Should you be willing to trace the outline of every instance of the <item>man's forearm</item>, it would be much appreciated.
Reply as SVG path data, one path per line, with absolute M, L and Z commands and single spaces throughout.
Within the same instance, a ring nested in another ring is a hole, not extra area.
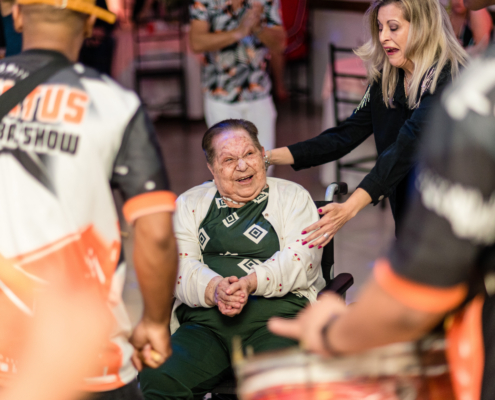
M 474 10 L 478 10 L 487 6 L 495 4 L 495 0 L 464 0 L 464 5 L 469 9 Z
M 282 27 L 277 26 L 275 27 L 259 27 L 258 29 L 254 28 L 253 32 L 258 38 L 272 53 L 281 54 L 283 53 L 285 49 L 286 33 Z
M 207 52 L 212 51 L 217 51 L 238 42 L 246 36 L 240 29 L 236 29 L 231 31 L 210 33 L 191 33 L 191 47 L 194 52 L 199 53 Z
M 349 311 L 338 318 L 332 325 L 328 332 L 328 341 L 335 350 L 344 353 L 354 353 L 395 342 L 408 341 L 414 340 L 419 338 L 435 326 L 441 319 L 444 314 L 427 313 L 411 309 L 401 304 L 385 292 L 375 281 L 371 280 L 364 289 L 357 302 L 349 307 Z
M 172 214 L 163 212 L 141 217 L 136 221 L 135 228 L 134 263 L 137 277 L 140 285 L 144 303 L 144 309 L 143 318 L 159 323 L 169 323 L 174 293 L 174 289 L 177 277 L 178 254 L 172 227 Z

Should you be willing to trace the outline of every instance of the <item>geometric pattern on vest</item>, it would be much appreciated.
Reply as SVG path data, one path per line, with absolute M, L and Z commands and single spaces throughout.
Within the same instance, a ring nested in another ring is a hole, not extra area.
M 262 239 L 267 235 L 268 231 L 267 231 L 263 228 L 255 224 L 250 227 L 244 232 L 244 235 L 252 241 L 257 244 L 259 244 Z
M 227 208 L 228 207 L 224 200 L 221 198 L 215 198 L 216 204 L 218 209 L 225 208 Z
M 239 218 L 236 212 L 233 213 L 228 216 L 222 221 L 224 225 L 228 228 L 234 224 Z
M 238 264 L 236 264 L 248 274 L 252 271 L 254 266 L 257 265 L 261 265 L 262 263 L 261 261 L 252 259 L 244 259 L 243 261 Z
M 202 250 L 204 250 L 206 246 L 210 239 L 210 238 L 207 234 L 203 228 L 199 230 L 199 239 L 200 245 Z

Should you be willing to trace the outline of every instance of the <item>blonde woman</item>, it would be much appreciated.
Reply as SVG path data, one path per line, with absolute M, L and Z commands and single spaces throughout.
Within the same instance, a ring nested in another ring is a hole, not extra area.
M 326 130 L 317 137 L 290 146 L 269 151 L 266 158 L 268 163 L 279 165 L 290 164 L 296 170 L 317 166 L 340 158 L 355 148 L 374 132 L 378 157 L 375 167 L 363 180 L 347 201 L 341 204 L 330 204 L 318 211 L 324 215 L 318 222 L 308 226 L 304 231 L 312 232 L 306 241 L 309 247 L 326 245 L 342 226 L 370 203 L 376 204 L 385 197 L 389 197 L 397 231 L 405 208 L 409 177 L 413 168 L 418 139 L 434 100 L 434 94 L 438 94 L 459 72 L 460 66 L 466 63 L 467 55 L 458 42 L 453 32 L 447 13 L 438 0 L 374 0 L 367 12 L 371 39 L 355 52 L 367 64 L 369 86 L 360 104 L 349 118 L 340 126 Z

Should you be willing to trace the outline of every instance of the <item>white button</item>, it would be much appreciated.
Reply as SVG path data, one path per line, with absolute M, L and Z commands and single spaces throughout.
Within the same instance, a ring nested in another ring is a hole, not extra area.
M 76 72 L 80 74 L 83 74 L 85 70 L 84 66 L 80 63 L 76 63 L 73 67 Z
M 151 190 L 155 189 L 156 185 L 156 183 L 152 181 L 147 181 L 144 185 L 145 189 L 147 190 Z
M 127 175 L 128 171 L 129 173 L 129 168 L 126 166 L 116 166 L 114 170 L 115 172 L 116 173 L 120 175 Z
M 382 195 L 377 199 L 380 201 L 382 201 L 384 199 L 384 195 Z

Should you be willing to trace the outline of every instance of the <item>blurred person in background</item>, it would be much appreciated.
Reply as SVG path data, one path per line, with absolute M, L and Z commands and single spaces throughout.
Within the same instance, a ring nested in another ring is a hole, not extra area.
M 489 12 L 485 9 L 481 9 L 477 11 L 471 11 L 466 8 L 463 0 L 451 0 L 448 8 L 450 20 L 455 34 L 461 45 L 472 55 L 482 53 L 488 46 L 491 36 L 493 28 L 493 22 Z
M 437 94 L 458 75 L 460 67 L 467 62 L 467 55 L 455 37 L 446 11 L 438 0 L 373 0 L 366 14 L 369 26 L 371 39 L 355 52 L 367 65 L 369 86 L 361 102 L 350 117 L 337 127 L 331 128 L 312 139 L 282 148 L 267 151 L 267 162 L 276 165 L 290 165 L 296 170 L 317 166 L 340 158 L 359 146 L 369 135 L 374 134 L 378 156 L 375 166 L 344 203 L 332 203 L 322 208 L 320 213 L 324 214 L 320 221 L 305 228 L 305 232 L 313 232 L 308 238 L 308 246 L 325 246 L 345 223 L 356 216 L 364 207 L 371 203 L 375 205 L 388 196 L 398 233 L 408 199 L 409 185 L 421 133 Z
M 15 31 L 13 23 L 12 14 L 12 8 L 15 0 L 2 0 L 0 3 L 0 8 L 2 17 L 2 21 L 6 46 L 6 51 L 5 55 L 6 57 L 20 53 L 22 49 L 22 34 Z
M 79 61 L 84 64 L 95 69 L 99 72 L 111 76 L 112 72 L 113 59 L 115 48 L 115 39 L 113 35 L 115 28 L 115 24 L 110 24 L 104 21 L 98 19 L 94 25 L 92 36 L 85 39 L 79 57 Z M 119 23 L 125 24 L 127 20 L 124 8 L 124 0 L 96 0 L 96 5 L 103 9 L 108 10 L 115 14 Z
M 325 356 L 335 356 L 355 353 L 390 343 L 415 340 L 426 334 L 447 316 L 447 355 L 457 399 L 492 400 L 495 396 L 495 229 L 495 46 L 485 56 L 475 61 L 461 76 L 454 86 L 446 90 L 430 119 L 417 173 L 414 197 L 401 233 L 388 256 L 376 262 L 372 276 L 352 306 L 348 307 L 336 295 L 324 295 L 316 305 L 305 310 L 293 321 L 275 320 L 269 321 L 269 328 L 276 334 L 299 339 L 305 348 Z
M 171 193 L 161 154 L 152 127 L 136 94 L 121 87 L 106 76 L 76 62 L 84 39 L 91 36 L 96 17 L 111 23 L 116 19 L 114 15 L 98 7 L 90 0 L 66 0 L 64 9 L 52 5 L 50 0 L 18 0 L 12 10 L 15 29 L 23 34 L 23 52 L 0 62 L 0 91 L 15 90 L 20 80 L 56 66 L 51 75 L 3 118 L 0 137 L 0 313 L 2 320 L 0 327 L 0 385 L 4 386 L 25 371 L 21 355 L 28 341 L 29 326 L 37 308 L 37 294 L 51 289 L 56 279 L 67 280 L 75 289 L 82 288 L 91 293 L 109 325 L 109 332 L 91 364 L 98 366 L 80 382 L 78 389 L 83 392 L 95 392 L 93 399 L 140 399 L 134 363 L 139 370 L 144 364 L 155 368 L 170 355 L 169 326 L 178 258 L 172 224 L 172 213 L 175 208 L 175 195 Z M 134 226 L 134 263 L 144 300 L 144 312 L 129 341 L 132 329 L 121 296 L 125 278 L 125 269 L 121 249 L 121 233 L 111 189 L 117 190 L 124 199 L 123 213 L 128 222 Z
M 278 0 L 263 0 L 259 1 L 247 0 L 193 0 L 190 9 L 191 26 L 190 35 L 192 51 L 206 53 L 202 74 L 203 89 L 205 93 L 204 104 L 206 122 L 209 127 L 228 118 L 243 119 L 253 122 L 259 131 L 259 141 L 264 148 L 273 148 L 275 144 L 276 110 L 270 93 L 272 85 L 269 75 L 267 56 L 271 53 L 282 54 L 285 46 L 285 34 L 280 17 Z

